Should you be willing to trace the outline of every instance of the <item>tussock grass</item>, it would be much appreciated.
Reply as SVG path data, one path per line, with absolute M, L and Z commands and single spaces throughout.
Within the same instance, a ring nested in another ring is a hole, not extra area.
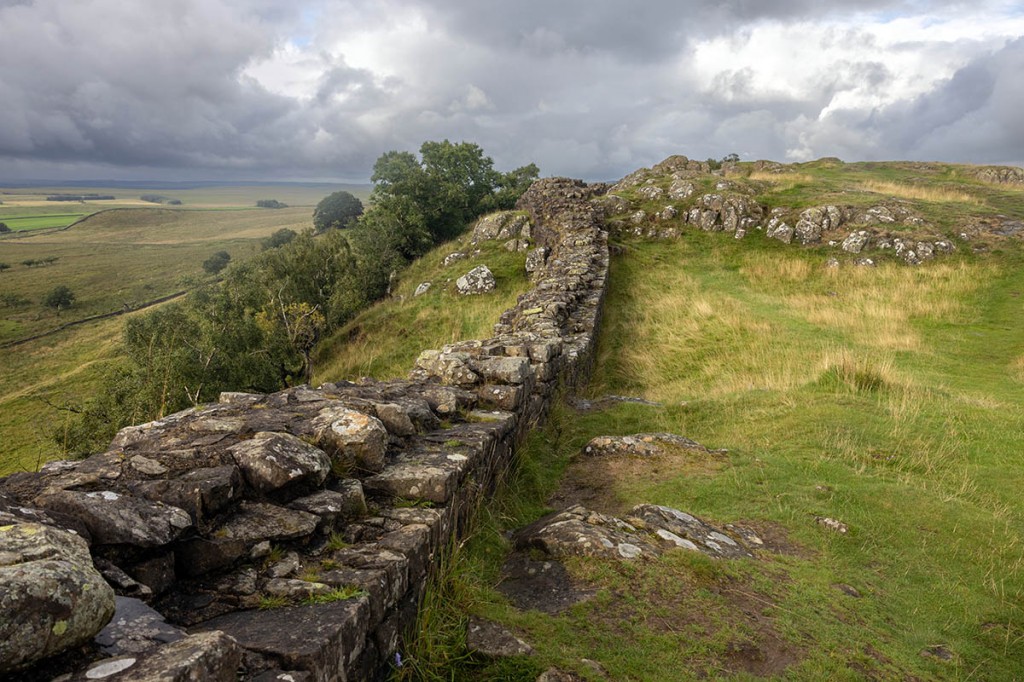
M 882 194 L 909 200 L 935 202 L 954 202 L 976 204 L 982 203 L 977 196 L 959 189 L 942 185 L 913 185 L 895 182 L 873 180 L 862 183 L 861 188 L 865 191 Z

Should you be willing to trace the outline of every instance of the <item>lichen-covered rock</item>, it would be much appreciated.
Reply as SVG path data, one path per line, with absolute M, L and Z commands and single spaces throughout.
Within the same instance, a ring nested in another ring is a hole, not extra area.
M 460 260 L 467 258 L 467 254 L 463 252 L 454 252 L 449 254 L 443 259 L 442 264 L 446 267 Z
M 375 417 L 341 406 L 333 406 L 321 410 L 312 421 L 317 444 L 334 458 L 351 459 L 357 467 L 365 471 L 374 472 L 380 471 L 384 464 L 388 440 L 388 433 L 382 422 Z
M 50 490 L 36 498 L 36 504 L 44 509 L 80 519 L 96 544 L 129 545 L 146 548 L 166 545 L 181 535 L 184 531 L 192 526 L 192 520 L 188 513 L 178 507 L 108 490 L 86 492 L 71 490 Z
M 700 551 L 708 555 L 727 558 L 751 557 L 752 553 L 736 538 L 732 537 L 724 531 L 714 527 L 698 518 L 679 510 L 664 506 L 647 504 L 634 507 L 628 514 L 627 519 L 640 519 L 664 541 L 673 546 Z
M 577 505 L 563 511 L 550 514 L 519 530 L 515 535 L 516 546 L 521 549 L 538 549 L 555 558 L 575 556 L 600 556 L 609 558 L 634 559 L 642 556 L 653 557 L 659 555 L 659 550 L 635 527 L 620 519 L 589 510 Z
M 599 436 L 591 439 L 583 449 L 582 454 L 589 456 L 652 456 L 665 454 L 680 450 L 690 450 L 703 453 L 709 453 L 708 449 L 695 441 L 675 434 L 663 433 L 642 433 L 626 436 Z
M 283 489 L 312 488 L 317 487 L 324 482 L 331 468 L 331 462 L 326 453 L 294 436 L 286 433 L 260 432 L 250 439 L 231 446 L 228 450 L 251 488 L 263 494 L 273 493 Z
M 851 233 L 844 239 L 841 245 L 841 249 L 846 252 L 856 254 L 861 252 L 867 245 L 872 234 L 864 230 L 860 230 Z
M 545 265 L 549 250 L 545 247 L 537 247 L 529 252 L 526 257 L 525 270 L 529 273 L 539 272 Z
M 806 209 L 802 212 L 795 228 L 794 233 L 800 242 L 804 244 L 818 243 L 821 239 L 822 233 L 839 227 L 845 220 L 845 212 L 834 204 Z
M 481 382 L 481 377 L 468 366 L 469 355 L 455 352 L 447 353 L 436 350 L 425 350 L 418 357 L 416 361 L 417 368 L 424 371 L 428 376 L 437 378 L 446 385 L 459 386 L 472 386 Z
M 334 490 L 323 490 L 302 498 L 297 499 L 290 503 L 289 508 L 298 510 L 316 515 L 322 520 L 321 528 L 332 529 L 337 520 L 349 518 L 357 518 L 366 514 L 367 508 L 362 484 L 356 479 L 346 479 L 333 484 Z
M 521 236 L 525 238 L 530 238 L 529 220 L 525 215 L 512 211 L 502 211 L 488 215 L 479 219 L 473 229 L 472 238 L 473 242 L 492 240 L 505 240 Z
M 119 682 L 234 682 L 237 678 L 237 670 L 241 662 L 242 650 L 234 639 L 218 631 L 194 634 L 174 642 L 163 645 L 140 656 L 124 656 L 102 660 L 89 666 L 82 676 L 73 678 L 72 682 L 110 679 Z
M 422 282 L 415 288 L 413 296 L 416 297 L 420 296 L 428 292 L 432 285 L 432 282 Z
M 791 243 L 794 235 L 794 229 L 783 220 L 777 216 L 771 218 L 765 227 L 765 233 L 767 237 L 781 241 L 788 244 Z
M 467 273 L 456 280 L 456 288 L 458 292 L 463 295 L 477 295 L 486 293 L 494 290 L 496 286 L 496 281 L 492 272 L 486 265 L 481 265 L 474 268 Z
M 105 626 L 115 611 L 115 594 L 95 568 L 86 543 L 72 533 L 36 523 L 0 524 L 0 673 L 12 672 L 37 661 L 88 641 Z

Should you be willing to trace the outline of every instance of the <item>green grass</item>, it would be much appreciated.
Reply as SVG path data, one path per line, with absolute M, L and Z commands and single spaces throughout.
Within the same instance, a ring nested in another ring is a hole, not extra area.
M 319 346 L 316 353 L 314 384 L 370 376 L 380 379 L 403 377 L 408 374 L 420 352 L 460 340 L 489 337 L 502 311 L 515 305 L 516 298 L 529 287 L 524 267 L 525 254 L 507 252 L 499 242 L 491 241 L 471 246 L 468 235 L 437 248 L 402 272 L 393 297 L 366 310 Z M 455 281 L 469 270 L 484 263 L 494 272 L 497 285 L 495 291 L 483 295 L 462 296 L 455 291 Z M 443 266 L 443 258 L 454 252 L 469 252 L 479 248 L 480 253 Z M 424 295 L 413 297 L 416 287 L 423 281 L 433 282 L 431 288 Z
M 1024 572 L 1020 483 L 1024 475 L 1024 253 L 1010 242 L 992 257 L 954 256 L 916 268 L 887 263 L 877 268 L 822 268 L 825 251 L 777 245 L 755 234 L 740 242 L 717 234 L 688 232 L 676 242 L 626 243 L 614 261 L 592 395 L 625 394 L 659 401 L 660 408 L 626 403 L 582 415 L 562 406 L 523 451 L 517 479 L 486 514 L 445 579 L 428 597 L 408 679 L 533 679 L 534 667 L 514 675 L 486 667 L 464 653 L 464 614 L 486 615 L 513 628 L 537 649 L 536 664 L 562 666 L 598 680 L 579 659 L 597 660 L 612 679 L 665 680 L 778 674 L 786 679 L 1019 679 L 1024 677 Z M 640 502 L 670 505 L 718 523 L 744 521 L 785 550 L 753 561 L 715 562 L 679 552 L 647 564 L 570 560 L 569 571 L 598 590 L 595 598 L 558 616 L 514 610 L 494 588 L 508 546 L 503 533 L 540 516 L 563 474 L 569 480 L 598 481 L 602 492 L 591 506 L 617 514 Z M 593 435 L 672 431 L 730 453 L 719 463 L 676 457 L 647 462 L 574 461 L 579 450 Z M 839 519 L 851 527 L 847 535 L 832 534 L 814 522 L 815 515 Z M 949 662 L 921 654 L 937 644 L 954 654 Z M 838 584 L 854 586 L 862 598 L 844 595 Z
M 5 223 L 12 231 L 19 232 L 41 229 L 66 227 L 90 213 L 84 212 L 77 213 L 60 213 L 23 216 L 3 217 L 0 221 Z

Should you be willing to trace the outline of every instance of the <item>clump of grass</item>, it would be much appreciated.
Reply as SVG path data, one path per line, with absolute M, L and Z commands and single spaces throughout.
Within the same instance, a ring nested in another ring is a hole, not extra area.
M 278 595 L 267 595 L 263 594 L 258 598 L 257 607 L 260 610 L 269 610 L 281 608 L 289 605 L 290 603 L 286 597 Z
M 302 603 L 306 605 L 325 604 L 366 596 L 366 592 L 360 588 L 355 586 L 344 586 L 323 594 L 311 594 L 307 597 L 303 599 Z
M 393 506 L 396 508 L 433 508 L 437 505 L 430 500 L 420 499 L 396 498 L 393 502 Z
M 946 186 L 914 185 L 884 181 L 866 181 L 859 186 L 866 191 L 907 199 L 934 202 L 953 202 L 977 204 L 981 203 L 978 197 L 962 190 Z
M 335 551 L 347 548 L 351 546 L 344 538 L 342 534 L 338 532 L 332 532 L 327 543 L 327 548 L 332 551 Z
M 836 352 L 826 354 L 823 362 L 824 366 L 821 381 L 822 385 L 842 385 L 855 392 L 877 392 L 898 382 L 898 376 L 895 370 L 895 363 L 891 357 L 870 357 L 858 356 L 845 348 Z

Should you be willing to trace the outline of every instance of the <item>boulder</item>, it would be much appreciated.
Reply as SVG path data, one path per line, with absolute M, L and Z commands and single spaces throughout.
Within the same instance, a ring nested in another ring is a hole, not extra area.
M 228 450 L 251 488 L 262 494 L 274 493 L 285 488 L 292 490 L 301 488 L 312 489 L 323 483 L 331 469 L 331 461 L 325 452 L 288 433 L 259 432 L 254 437 L 231 446 Z
M 575 556 L 594 556 L 623 559 L 635 559 L 642 556 L 651 557 L 657 556 L 660 552 L 644 535 L 639 529 L 620 519 L 589 510 L 577 504 L 563 511 L 550 514 L 516 532 L 514 539 L 518 549 L 538 549 L 555 558 Z
M 864 230 L 860 230 L 851 233 L 845 238 L 841 245 L 841 249 L 846 252 L 856 254 L 861 252 L 867 245 L 872 234 Z
M 87 544 L 75 534 L 37 523 L 26 522 L 0 526 L 0 658 L 0 674 L 23 668 L 37 661 L 91 640 L 109 621 L 115 610 L 115 594 L 94 567 Z
M 317 444 L 329 453 L 333 459 L 351 460 L 357 468 L 370 472 L 378 472 L 383 468 L 388 441 L 388 433 L 382 422 L 377 418 L 343 406 L 331 406 L 320 411 L 312 421 Z
M 634 507 L 629 513 L 627 519 L 639 519 L 665 543 L 671 546 L 700 551 L 711 556 L 727 558 L 749 557 L 754 556 L 744 544 L 721 529 L 716 528 L 698 518 L 684 512 L 666 506 L 645 504 Z
M 496 287 L 496 281 L 493 274 L 486 265 L 481 265 L 471 270 L 456 281 L 456 287 L 458 292 L 463 295 L 477 295 L 493 291 Z
M 467 626 L 466 643 L 468 650 L 490 658 L 503 658 L 530 655 L 534 653 L 533 648 L 527 643 L 499 624 L 471 615 Z
M 416 288 L 413 295 L 415 297 L 417 297 L 427 293 L 433 284 L 430 282 L 421 282 Z

